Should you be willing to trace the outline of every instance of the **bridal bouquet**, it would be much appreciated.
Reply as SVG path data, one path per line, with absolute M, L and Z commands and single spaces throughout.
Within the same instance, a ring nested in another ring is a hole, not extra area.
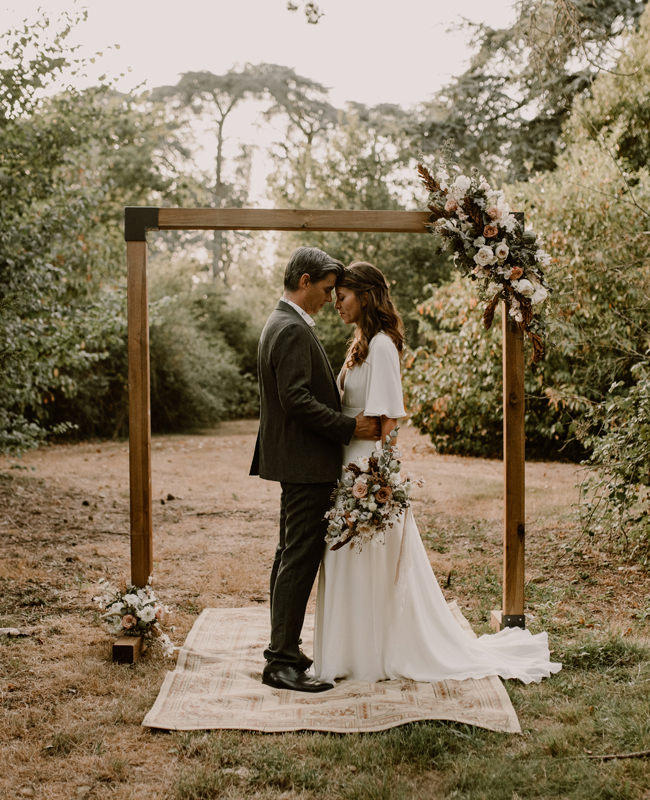
M 103 593 L 93 598 L 100 610 L 105 610 L 101 617 L 111 623 L 111 632 L 126 635 L 140 636 L 160 642 L 166 656 L 172 656 L 174 647 L 168 635 L 164 633 L 161 624 L 170 612 L 170 609 L 159 604 L 150 585 L 142 589 L 132 585 L 119 589 L 101 580 Z
M 528 335 L 533 345 L 533 360 L 536 364 L 544 355 L 545 313 L 544 305 L 550 290 L 542 269 L 550 263 L 551 257 L 542 249 L 534 231 L 527 231 L 511 210 L 502 190 L 494 190 L 474 167 L 471 176 L 461 174 L 458 167 L 442 162 L 434 175 L 423 164 L 418 164 L 420 179 L 429 193 L 428 207 L 431 212 L 429 230 L 442 236 L 453 251 L 454 263 L 464 276 L 479 282 L 480 293 L 488 302 L 483 317 L 485 327 L 490 329 L 498 301 L 503 299 L 512 325 Z M 454 177 L 449 174 L 454 170 L 459 173 Z
M 332 550 L 336 550 L 350 542 L 360 551 L 364 545 L 374 539 L 397 521 L 401 512 L 407 508 L 413 485 L 419 485 L 423 481 L 401 476 L 401 452 L 392 443 L 398 434 L 396 428 L 386 438 L 386 442 L 378 441 L 370 457 L 359 458 L 345 467 L 343 480 L 339 480 L 332 497 L 335 505 L 324 515 L 329 521 L 326 540 Z

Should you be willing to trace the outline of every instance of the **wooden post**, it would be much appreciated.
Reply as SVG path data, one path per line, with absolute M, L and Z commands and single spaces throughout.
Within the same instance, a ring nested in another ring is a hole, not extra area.
M 150 413 L 149 317 L 148 312 L 147 267 L 147 241 L 127 241 L 128 349 L 129 403 L 130 518 L 131 546 L 131 581 L 136 586 L 144 588 L 153 569 L 152 528 L 151 430 Z
M 503 612 L 492 612 L 492 626 L 498 629 L 505 627 L 525 627 L 524 606 L 525 507 L 525 442 L 524 333 L 510 329 L 506 306 L 502 303 L 503 351 L 504 473 L 504 551 L 503 574 Z

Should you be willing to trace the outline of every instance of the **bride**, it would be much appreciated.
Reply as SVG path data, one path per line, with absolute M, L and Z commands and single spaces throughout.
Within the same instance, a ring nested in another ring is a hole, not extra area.
M 527 630 L 511 628 L 475 639 L 465 632 L 454 618 L 433 573 L 410 508 L 393 528 L 386 530 L 383 543 L 374 540 L 358 552 L 350 545 L 335 551 L 326 549 L 319 576 L 314 641 L 314 670 L 318 679 L 325 681 L 344 678 L 374 682 L 399 678 L 428 682 L 450 679 L 481 678 L 492 675 L 536 682 L 560 670 L 562 665 L 550 662 L 546 633 L 532 635 Z M 395 428 L 398 419 L 405 416 L 400 375 L 400 357 L 404 344 L 403 325 L 389 294 L 387 283 L 381 271 L 367 262 L 354 262 L 337 280 L 335 306 L 344 322 L 356 326 L 338 381 L 344 413 L 352 417 L 363 411 L 367 416 L 381 417 L 382 440 Z M 343 465 L 371 452 L 375 443 L 353 439 L 344 450 Z

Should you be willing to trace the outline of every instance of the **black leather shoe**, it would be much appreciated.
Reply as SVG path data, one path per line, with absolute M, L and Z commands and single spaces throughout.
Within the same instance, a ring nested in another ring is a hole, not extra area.
M 301 649 L 300 654 L 298 662 L 296 666 L 300 671 L 304 672 L 308 670 L 313 664 L 313 660 L 306 655 Z
M 314 693 L 321 692 L 334 688 L 334 684 L 324 682 L 320 682 L 313 678 L 309 678 L 305 674 L 295 667 L 288 666 L 272 673 L 263 673 L 262 678 L 263 683 L 274 688 L 295 691 L 310 692 Z

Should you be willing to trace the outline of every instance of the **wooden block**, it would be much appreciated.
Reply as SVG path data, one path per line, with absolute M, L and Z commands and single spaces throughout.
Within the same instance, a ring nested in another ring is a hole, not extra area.
M 120 637 L 113 645 L 112 652 L 112 659 L 114 663 L 130 664 L 135 663 L 146 650 L 146 646 L 143 646 L 143 637 L 139 636 L 125 636 Z
M 496 632 L 502 631 L 502 620 L 503 614 L 502 610 L 492 610 L 490 616 L 490 629 Z

